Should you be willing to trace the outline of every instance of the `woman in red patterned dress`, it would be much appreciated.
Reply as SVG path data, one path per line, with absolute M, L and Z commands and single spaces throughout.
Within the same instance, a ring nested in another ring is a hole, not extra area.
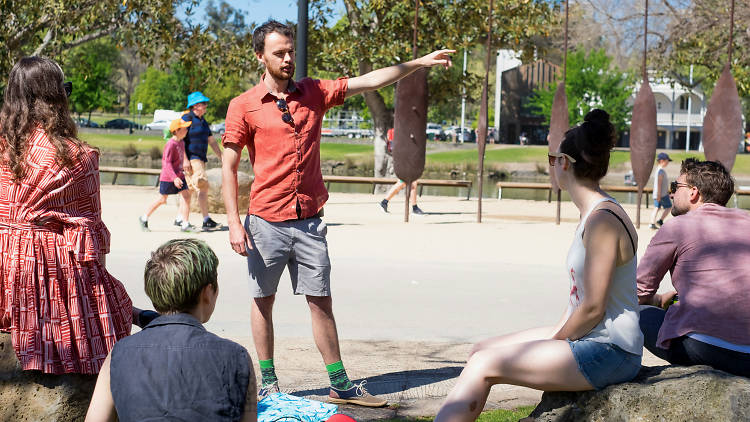
M 98 164 L 98 152 L 77 138 L 77 129 L 70 115 L 63 73 L 58 64 L 47 58 L 27 57 L 20 60 L 11 70 L 0 113 L 0 286 L 0 330 L 10 331 L 15 352 L 24 370 L 38 370 L 52 374 L 71 373 L 96 374 L 116 341 L 130 333 L 134 310 L 123 285 L 105 270 L 105 254 L 109 252 L 109 232 L 101 219 Z

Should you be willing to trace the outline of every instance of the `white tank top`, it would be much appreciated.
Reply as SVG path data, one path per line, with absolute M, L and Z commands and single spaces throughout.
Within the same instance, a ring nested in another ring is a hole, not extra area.
M 614 344 L 626 351 L 638 355 L 642 355 L 643 336 L 639 326 L 639 310 L 636 289 L 636 274 L 637 260 L 635 255 L 630 261 L 614 269 L 604 317 L 583 339 Z M 567 316 L 569 317 L 582 301 L 585 296 L 584 277 L 584 268 L 586 252 L 583 242 L 583 234 L 588 217 L 602 202 L 609 201 L 619 205 L 613 198 L 603 198 L 593 204 L 590 210 L 583 216 L 575 233 L 574 239 L 567 257 L 567 265 L 571 289 Z

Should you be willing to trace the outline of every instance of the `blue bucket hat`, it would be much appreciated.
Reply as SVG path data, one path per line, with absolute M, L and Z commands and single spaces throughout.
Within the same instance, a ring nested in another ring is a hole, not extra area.
M 202 93 L 198 91 L 197 91 L 188 95 L 187 100 L 187 108 L 189 108 L 194 105 L 200 103 L 204 102 L 208 102 L 211 100 Z

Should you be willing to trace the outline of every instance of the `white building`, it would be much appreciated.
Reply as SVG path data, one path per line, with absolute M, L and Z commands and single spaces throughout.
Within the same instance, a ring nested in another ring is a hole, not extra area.
M 676 149 L 685 150 L 689 132 L 689 149 L 694 150 L 702 149 L 701 143 L 703 128 L 703 120 L 706 112 L 707 100 L 701 86 L 699 85 L 691 89 L 671 79 L 662 78 L 649 80 L 655 98 L 657 113 L 657 148 L 664 149 Z M 640 83 L 635 86 L 635 92 L 629 101 L 631 106 L 640 87 Z

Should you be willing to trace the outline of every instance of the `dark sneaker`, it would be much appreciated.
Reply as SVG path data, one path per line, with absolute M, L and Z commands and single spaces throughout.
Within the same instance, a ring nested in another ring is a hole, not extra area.
M 258 394 L 258 402 L 269 395 L 273 394 L 280 393 L 280 390 L 278 385 L 278 381 L 275 382 L 269 385 L 263 387 L 259 389 Z
M 204 231 L 208 231 L 220 229 L 222 226 L 221 224 L 216 222 L 210 218 L 209 218 L 203 222 L 202 228 Z
M 138 218 L 141 230 L 145 232 L 150 232 L 150 230 L 148 226 L 148 220 L 144 220 L 143 221 L 142 216 Z
M 180 228 L 181 232 L 196 233 L 200 232 L 201 230 L 193 225 L 192 224 L 188 224 L 184 226 L 181 225 Z
M 350 389 L 344 390 L 339 390 L 333 387 L 330 387 L 329 398 L 329 403 L 342 404 L 353 404 L 368 407 L 382 407 L 386 405 L 387 401 L 379 398 L 368 393 L 364 386 L 367 381 L 363 381 L 359 384 L 354 384 Z
M 383 199 L 379 204 L 383 210 L 383 211 L 387 213 L 388 211 L 388 205 L 389 201 L 387 199 Z
M 663 219 L 662 221 L 661 219 L 656 222 L 656 223 L 658 226 L 662 226 L 664 224 Z
M 174 226 L 181 227 L 182 223 L 182 221 L 180 220 L 175 219 L 173 223 Z
M 413 205 L 412 208 L 412 213 L 416 215 L 422 215 L 426 214 L 416 205 Z
M 654 224 L 650 224 L 649 227 L 650 229 L 654 229 L 655 230 L 659 228 Z

